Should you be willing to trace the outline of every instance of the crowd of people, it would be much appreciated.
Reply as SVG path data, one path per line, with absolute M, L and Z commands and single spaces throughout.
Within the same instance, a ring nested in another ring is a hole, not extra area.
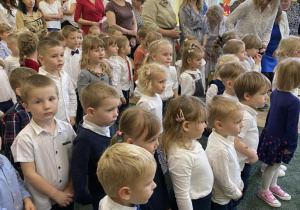
M 180 28 L 176 27 L 176 15 L 168 0 L 132 0 L 131 4 L 124 0 L 68 0 L 64 1 L 48 0 L 39 1 L 33 0 L 0 0 L 0 36 L 1 40 L 0 65 L 0 146 L 4 150 L 0 156 L 0 209 L 10 209 L 41 210 L 74 209 L 74 204 L 91 205 L 94 210 L 199 210 L 235 210 L 247 195 L 247 189 L 253 164 L 260 160 L 263 173 L 257 195 L 271 207 L 281 207 L 281 200 L 291 200 L 291 196 L 277 185 L 278 177 L 284 176 L 287 169 L 282 163 L 289 164 L 297 148 L 300 102 L 298 98 L 298 88 L 300 84 L 300 70 L 299 3 L 288 0 L 237 0 L 228 17 L 223 16 L 224 12 L 221 6 L 213 5 L 205 9 L 202 0 L 183 0 L 178 13 Z M 267 109 L 270 96 L 270 105 L 264 129 L 260 135 L 257 126 L 257 110 Z M 203 135 L 208 137 L 207 147 L 203 149 L 200 139 Z M 167 183 L 165 177 L 170 174 L 171 184 Z M 176 52 L 176 43 L 180 43 L 180 50 Z

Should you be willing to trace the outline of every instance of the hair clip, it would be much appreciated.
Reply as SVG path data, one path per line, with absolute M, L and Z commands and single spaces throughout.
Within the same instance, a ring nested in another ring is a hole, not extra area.
M 195 50 L 192 49 L 187 51 L 189 52 L 187 53 L 191 53 Z
M 104 37 L 108 38 L 111 36 L 107 35 Z
M 151 72 L 150 68 L 147 68 L 146 72 L 147 73 L 145 74 L 149 76 Z
M 184 42 L 188 42 L 188 38 L 186 38 L 185 37 Z
M 122 141 L 122 133 L 119 129 L 116 133 L 117 134 L 116 138 L 116 142 L 121 143 Z
M 180 109 L 179 116 L 177 113 L 176 120 L 178 122 L 186 121 L 185 120 L 184 115 L 182 111 L 182 109 Z

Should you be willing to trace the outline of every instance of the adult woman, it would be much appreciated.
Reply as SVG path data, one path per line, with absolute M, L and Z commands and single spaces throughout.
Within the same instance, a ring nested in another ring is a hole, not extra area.
M 121 29 L 123 34 L 127 36 L 129 38 L 131 46 L 135 47 L 136 44 L 137 26 L 136 20 L 131 6 L 129 3 L 124 0 L 111 0 L 106 6 L 106 14 L 109 26 L 114 25 L 118 25 Z
M 66 25 L 72 25 L 77 28 L 78 28 L 78 24 L 74 21 L 74 15 L 76 7 L 76 0 L 64 0 L 66 1 L 61 1 L 62 4 L 63 18 L 61 22 L 61 28 L 62 28 Z
M 101 31 L 103 31 L 103 23 L 106 19 L 104 12 L 105 11 L 104 7 L 103 2 L 102 0 L 77 0 L 76 8 L 74 18 L 75 22 L 81 24 L 81 29 L 83 30 L 84 34 L 88 34 L 88 31 L 91 26 L 99 26 Z
M 226 26 L 227 30 L 235 30 L 240 38 L 247 34 L 252 33 L 257 35 L 261 38 L 262 42 L 262 46 L 265 50 L 269 42 L 273 24 L 276 16 L 278 5 L 279 7 L 279 0 L 248 0 L 238 6 L 229 16 L 226 21 Z
M 203 46 L 203 49 L 205 49 L 207 38 L 208 31 L 205 22 L 204 15 L 202 14 L 203 4 L 203 0 L 183 0 L 179 10 L 179 19 L 181 34 L 181 41 L 183 41 L 187 35 L 195 35 L 198 39 L 199 43 Z
M 143 5 L 145 2 L 145 0 L 132 0 L 132 4 L 133 10 L 137 24 L 137 30 L 144 26 L 144 22 L 142 17 L 142 13 Z
M 42 32 L 47 29 L 47 25 L 46 24 L 43 16 L 41 12 L 38 8 L 37 6 L 37 2 L 34 0 L 20 0 L 19 2 L 19 6 L 20 10 L 17 11 L 16 16 L 16 26 L 17 28 L 21 28 L 25 27 L 29 29 L 31 32 L 40 34 Z
M 298 31 L 300 20 L 300 4 L 291 0 L 281 0 L 280 3 L 281 9 L 286 12 L 289 25 L 290 33 L 290 35 L 294 35 L 296 36 L 298 35 Z
M 16 14 L 17 10 L 17 7 L 16 0 L 0 0 L 0 23 L 5 23 L 7 24 L 14 29 L 16 28 L 15 19 Z

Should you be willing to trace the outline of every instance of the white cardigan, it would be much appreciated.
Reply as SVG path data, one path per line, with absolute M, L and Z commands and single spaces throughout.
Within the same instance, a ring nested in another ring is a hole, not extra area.
M 285 38 L 289 36 L 289 26 L 286 12 L 284 11 L 282 11 L 281 19 L 279 23 L 279 27 L 281 35 L 281 39 Z

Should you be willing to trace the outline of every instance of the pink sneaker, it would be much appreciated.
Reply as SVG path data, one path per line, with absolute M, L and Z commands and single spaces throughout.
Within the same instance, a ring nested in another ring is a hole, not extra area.
M 272 207 L 280 207 L 281 205 L 281 204 L 273 195 L 271 191 L 262 192 L 260 187 L 258 191 L 258 196 L 269 205 Z
M 270 187 L 270 191 L 277 197 L 282 200 L 291 200 L 291 196 L 287 193 L 282 190 L 279 186 L 275 186 L 277 187 Z

